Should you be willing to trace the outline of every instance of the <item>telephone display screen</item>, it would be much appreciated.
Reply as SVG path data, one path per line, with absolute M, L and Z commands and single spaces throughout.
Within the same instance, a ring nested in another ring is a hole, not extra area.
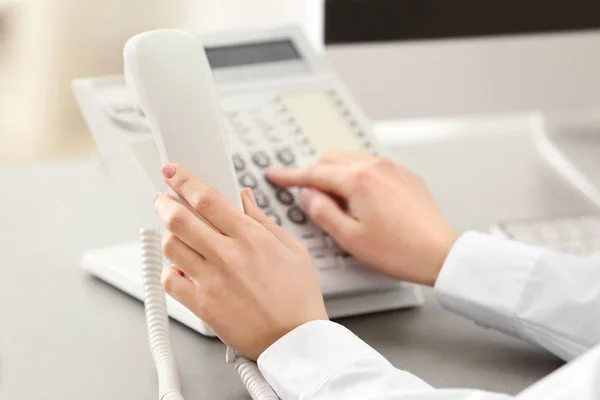
M 294 46 L 291 40 L 278 40 L 276 41 L 236 45 L 206 48 L 206 52 L 209 63 L 213 69 L 265 63 L 295 60 L 300 60 L 301 58 L 299 53 Z

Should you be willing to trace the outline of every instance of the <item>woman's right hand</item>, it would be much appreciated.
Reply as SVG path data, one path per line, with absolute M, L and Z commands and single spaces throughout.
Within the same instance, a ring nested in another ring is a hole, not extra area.
M 302 205 L 313 221 L 334 238 L 338 243 L 359 260 L 373 269 L 397 279 L 428 285 L 433 285 L 448 254 L 458 235 L 450 226 L 440 211 L 423 181 L 414 173 L 386 158 L 370 156 L 360 153 L 330 152 L 324 154 L 316 164 L 300 169 L 269 169 L 267 177 L 275 184 L 283 187 L 297 186 L 302 188 L 300 199 Z

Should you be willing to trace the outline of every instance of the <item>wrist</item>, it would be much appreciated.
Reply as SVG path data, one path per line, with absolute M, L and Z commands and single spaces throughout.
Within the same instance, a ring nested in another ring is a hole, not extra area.
M 423 245 L 418 247 L 414 259 L 415 261 L 412 266 L 413 273 L 408 276 L 401 276 L 396 278 L 427 286 L 433 287 L 436 282 L 444 264 L 454 244 L 458 239 L 460 235 L 452 229 L 447 229 L 443 231 L 439 231 L 434 235 L 430 235 L 427 240 Z
M 434 286 L 452 248 L 460 236 L 459 233 L 449 228 L 444 234 L 440 236 L 434 247 L 436 249 L 432 253 L 433 257 L 430 263 L 430 272 L 427 277 L 427 281 L 423 284 L 433 287 Z

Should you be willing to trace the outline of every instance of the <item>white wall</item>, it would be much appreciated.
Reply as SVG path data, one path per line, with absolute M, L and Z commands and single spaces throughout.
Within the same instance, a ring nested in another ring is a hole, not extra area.
M 217 2 L 213 0 L 188 0 L 191 12 L 186 20 L 186 24 L 201 31 L 206 31 L 245 27 L 266 27 L 284 24 L 296 24 L 301 26 L 315 47 L 322 49 L 324 40 L 324 0 L 221 0 Z

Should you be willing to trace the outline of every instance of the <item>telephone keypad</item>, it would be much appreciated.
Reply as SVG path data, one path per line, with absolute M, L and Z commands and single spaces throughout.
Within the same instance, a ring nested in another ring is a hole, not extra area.
M 243 99 L 239 105 L 235 101 L 230 104 L 233 112 L 224 112 L 225 126 L 231 138 L 230 142 L 233 152 L 232 159 L 240 186 L 252 188 L 258 206 L 276 223 L 301 239 L 311 254 L 315 267 L 320 270 L 334 269 L 356 264 L 354 258 L 344 251 L 336 242 L 313 223 L 297 203 L 297 189 L 282 188 L 269 181 L 265 174 L 266 168 L 276 164 L 287 167 L 303 166 L 315 161 L 316 151 L 311 142 L 305 135 L 301 125 L 294 118 L 278 96 L 271 96 L 263 103 L 254 101 L 247 107 L 248 101 Z M 327 92 L 339 111 L 340 115 L 349 126 L 354 128 L 355 136 L 366 148 L 371 149 L 368 137 L 354 118 L 352 112 L 338 93 L 332 89 Z

